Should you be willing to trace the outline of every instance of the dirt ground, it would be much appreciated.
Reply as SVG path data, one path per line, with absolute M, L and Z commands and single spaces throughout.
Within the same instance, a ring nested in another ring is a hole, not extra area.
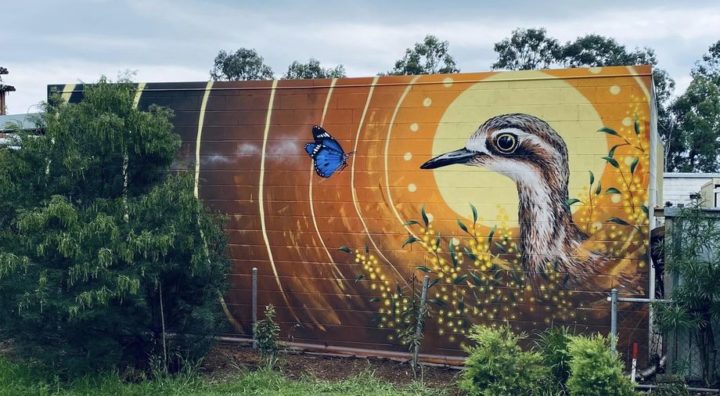
M 346 356 L 326 356 L 295 351 L 286 351 L 280 354 L 276 367 L 287 377 L 296 379 L 306 375 L 325 380 L 339 380 L 353 377 L 359 374 L 370 372 L 376 377 L 397 385 L 404 385 L 413 381 L 413 373 L 409 363 L 387 359 Z M 208 355 L 203 366 L 205 371 L 214 376 L 227 376 L 242 370 L 257 370 L 262 364 L 259 357 L 259 353 L 250 346 L 236 343 L 219 343 Z M 423 380 L 426 387 L 442 389 L 449 391 L 453 394 L 461 394 L 455 391 L 460 371 L 454 368 L 431 366 L 423 366 Z

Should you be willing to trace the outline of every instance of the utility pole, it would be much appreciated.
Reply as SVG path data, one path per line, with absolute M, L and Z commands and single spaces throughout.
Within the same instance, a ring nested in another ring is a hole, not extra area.
M 5 115 L 6 105 L 5 100 L 6 92 L 11 92 L 15 91 L 15 87 L 10 85 L 6 85 L 2 83 L 2 75 L 5 75 L 9 73 L 5 67 L 0 66 L 0 115 Z

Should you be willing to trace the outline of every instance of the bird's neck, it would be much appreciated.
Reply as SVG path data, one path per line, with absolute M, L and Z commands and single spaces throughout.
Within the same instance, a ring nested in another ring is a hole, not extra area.
M 532 272 L 537 272 L 547 264 L 555 262 L 564 267 L 572 253 L 579 243 L 579 231 L 573 222 L 571 213 L 566 204 L 568 196 L 566 181 L 543 178 L 539 180 L 532 180 L 518 181 L 517 186 L 519 197 L 519 205 L 520 239 L 525 269 Z

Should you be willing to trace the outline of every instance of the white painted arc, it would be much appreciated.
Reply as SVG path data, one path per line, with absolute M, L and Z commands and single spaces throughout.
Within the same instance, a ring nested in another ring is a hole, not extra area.
M 64 102 L 68 103 L 72 94 L 76 87 L 76 84 L 66 84 L 63 88 L 62 92 L 61 97 Z
M 281 282 L 276 268 L 272 251 L 266 229 L 264 203 L 264 184 L 265 166 L 267 143 L 271 122 L 275 96 L 278 80 L 273 80 L 270 95 L 264 129 L 261 156 L 259 184 L 258 199 L 262 233 L 266 247 L 270 264 L 276 281 L 287 307 L 295 319 L 299 322 L 301 322 L 290 304 Z
M 314 208 L 314 204 L 313 189 L 315 173 L 313 162 L 311 160 L 310 167 L 309 192 L 309 203 L 313 225 L 319 240 L 333 268 L 333 271 L 336 277 L 336 282 L 341 290 L 345 290 L 344 276 L 333 259 L 331 254 L 328 249 L 320 232 L 318 226 Z M 333 78 L 330 85 L 324 106 L 322 116 L 320 121 L 320 125 L 323 125 L 326 116 L 330 101 L 337 79 L 338 78 Z
M 194 195 L 197 199 L 199 196 L 199 189 L 200 159 L 201 144 L 205 112 L 207 103 L 214 81 L 210 80 L 206 85 L 201 104 L 198 122 L 198 131 L 196 137 L 195 164 L 194 191 Z
M 407 281 L 391 262 L 389 261 L 378 247 L 369 231 L 362 214 L 358 200 L 354 182 L 355 178 L 355 161 L 353 161 L 351 167 L 351 189 L 354 207 L 359 218 L 363 226 L 364 231 L 377 253 L 390 267 L 397 275 L 399 280 L 401 280 L 405 285 L 409 285 Z M 360 135 L 363 129 L 364 122 L 374 91 L 377 82 L 379 77 L 375 76 L 372 80 L 364 108 L 359 122 L 354 145 L 353 152 L 357 152 Z
M 384 167 L 387 196 L 389 205 L 397 219 L 410 235 L 417 238 L 417 235 L 406 225 L 406 221 L 402 219 L 395 205 L 393 200 L 389 182 L 389 173 L 388 154 L 390 141 L 395 120 L 399 111 L 400 106 L 401 106 L 410 90 L 419 77 L 420 76 L 415 76 L 410 82 L 399 99 L 391 117 L 385 142 L 384 159 Z

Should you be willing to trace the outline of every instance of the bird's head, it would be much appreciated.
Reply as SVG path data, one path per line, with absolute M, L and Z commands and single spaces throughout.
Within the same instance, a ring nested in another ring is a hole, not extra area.
M 560 183 L 567 182 L 569 174 L 567 148 L 562 138 L 548 123 L 534 116 L 517 113 L 496 116 L 485 121 L 468 140 L 464 148 L 445 153 L 429 160 L 421 165 L 421 169 L 432 169 L 454 164 L 460 164 L 483 167 L 509 177 L 517 182 L 530 181 L 538 181 L 537 177 L 551 178 Z

